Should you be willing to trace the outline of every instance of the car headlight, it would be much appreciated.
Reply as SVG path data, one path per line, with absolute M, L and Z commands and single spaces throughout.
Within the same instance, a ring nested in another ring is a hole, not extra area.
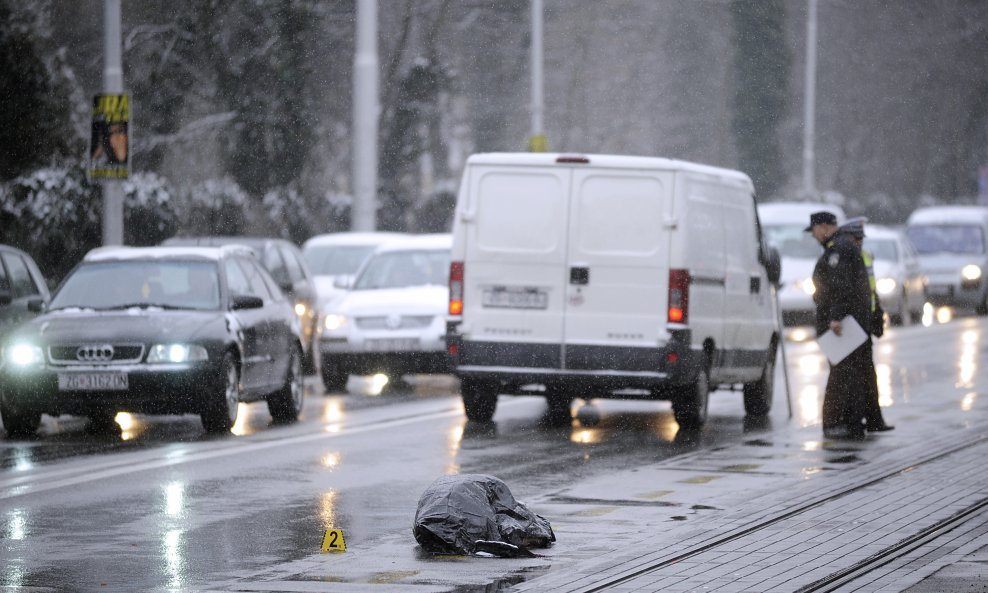
M 895 279 L 890 277 L 884 277 L 878 279 L 876 283 L 876 291 L 882 295 L 888 295 L 895 291 L 897 284 Z
M 347 321 L 346 316 L 337 314 L 327 314 L 324 319 L 323 325 L 326 330 L 332 331 L 337 330 L 346 325 Z
M 973 264 L 970 264 L 963 267 L 961 271 L 962 278 L 969 281 L 973 281 L 977 280 L 981 278 L 982 272 L 981 268 L 977 265 Z
M 208 353 L 204 347 L 197 345 L 175 344 L 155 344 L 150 350 L 147 361 L 149 363 L 182 363 L 208 360 Z
M 18 343 L 10 346 L 3 350 L 4 358 L 9 361 L 13 366 L 22 367 L 44 363 L 44 355 L 41 347 L 32 344 Z
M 307 308 L 304 302 L 296 302 L 294 306 L 294 311 L 297 316 L 301 318 L 305 316 L 307 312 Z
M 812 278 L 806 278 L 804 279 L 800 279 L 795 282 L 797 289 L 801 290 L 808 295 L 812 295 L 815 294 L 815 286 L 813 282 Z

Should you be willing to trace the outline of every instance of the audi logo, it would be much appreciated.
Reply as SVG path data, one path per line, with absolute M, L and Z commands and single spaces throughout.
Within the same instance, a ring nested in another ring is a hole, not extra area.
M 84 345 L 79 347 L 76 352 L 76 356 L 79 361 L 88 362 L 107 362 L 113 359 L 114 350 L 113 345 L 105 344 L 103 345 Z

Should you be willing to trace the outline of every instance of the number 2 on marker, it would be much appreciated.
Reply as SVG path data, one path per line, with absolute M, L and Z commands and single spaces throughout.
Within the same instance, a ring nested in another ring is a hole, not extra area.
M 322 544 L 322 552 L 345 552 L 346 548 L 343 531 L 339 529 L 330 529 L 325 532 Z

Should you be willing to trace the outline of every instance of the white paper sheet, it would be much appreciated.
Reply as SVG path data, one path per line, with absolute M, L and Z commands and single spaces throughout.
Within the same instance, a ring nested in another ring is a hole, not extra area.
M 842 330 L 841 337 L 834 334 L 832 330 L 828 330 L 817 338 L 817 342 L 821 350 L 832 364 L 836 365 L 867 340 L 868 336 L 854 318 L 850 315 L 841 320 Z

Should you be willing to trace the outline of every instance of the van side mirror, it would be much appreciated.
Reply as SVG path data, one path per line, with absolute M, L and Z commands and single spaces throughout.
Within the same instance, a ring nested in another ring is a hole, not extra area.
M 7 290 L 0 290 L 0 306 L 9 305 L 12 301 L 12 295 L 11 291 Z
M 768 279 L 773 285 L 778 286 L 781 278 L 781 259 L 778 250 L 774 247 L 768 246 L 763 252 L 762 260 L 767 273 Z
M 27 301 L 27 308 L 30 312 L 37 313 L 43 312 L 46 306 L 46 303 L 44 299 L 39 297 L 35 297 L 37 298 L 32 298 Z

